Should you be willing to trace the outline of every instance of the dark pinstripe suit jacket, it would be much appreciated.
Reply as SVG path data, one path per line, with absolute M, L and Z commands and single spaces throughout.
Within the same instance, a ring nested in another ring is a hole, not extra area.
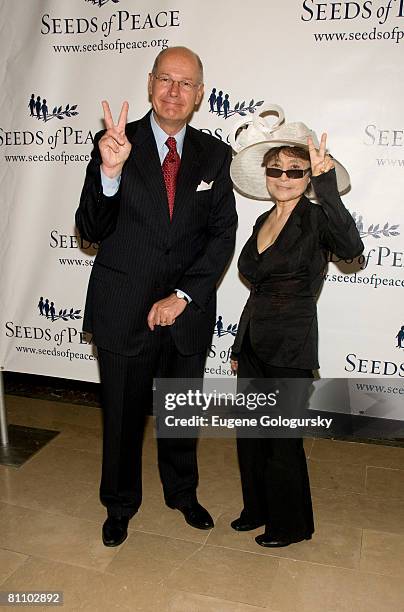
M 193 354 L 205 350 L 210 341 L 214 326 L 216 310 L 216 286 L 233 251 L 237 220 L 234 197 L 229 172 L 231 149 L 224 143 L 187 125 L 178 179 L 173 217 L 170 222 L 164 179 L 148 113 L 143 119 L 127 124 L 126 133 L 132 145 L 131 153 L 123 169 L 119 192 L 113 197 L 104 197 L 100 177 L 100 157 L 98 142 L 103 132 L 96 134 L 92 158 L 88 165 L 79 207 L 76 213 L 76 224 L 82 236 L 88 240 L 101 242 L 93 267 L 88 288 L 83 329 L 92 333 L 96 346 L 127 355 L 137 355 L 152 334 L 147 325 L 147 315 L 154 302 L 167 296 L 176 288 L 180 288 L 192 297 L 192 301 L 170 329 L 177 348 L 183 354 Z M 212 189 L 196 191 L 201 181 L 212 183 Z

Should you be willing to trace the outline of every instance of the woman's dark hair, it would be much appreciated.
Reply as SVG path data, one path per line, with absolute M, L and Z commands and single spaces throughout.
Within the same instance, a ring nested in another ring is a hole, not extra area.
M 280 147 L 273 147 L 266 152 L 263 159 L 262 167 L 267 167 L 268 163 L 274 161 L 278 161 L 280 153 L 284 153 L 287 157 L 295 157 L 306 161 L 310 161 L 310 156 L 308 150 L 302 147 L 294 146 L 282 146 Z

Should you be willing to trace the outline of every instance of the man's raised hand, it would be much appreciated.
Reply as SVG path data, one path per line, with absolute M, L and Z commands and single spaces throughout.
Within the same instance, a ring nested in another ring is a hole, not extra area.
M 129 156 L 132 146 L 125 133 L 129 105 L 127 101 L 123 103 L 117 124 L 114 123 L 108 102 L 104 100 L 102 104 L 104 112 L 104 119 L 106 131 L 99 142 L 99 148 L 102 160 L 101 168 L 105 175 L 110 178 L 114 178 L 120 175 L 124 164 Z

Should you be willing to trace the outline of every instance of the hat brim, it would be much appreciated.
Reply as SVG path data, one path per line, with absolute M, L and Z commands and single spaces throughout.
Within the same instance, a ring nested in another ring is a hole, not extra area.
M 270 200 L 272 199 L 267 189 L 266 184 L 265 169 L 261 166 L 265 153 L 271 148 L 284 146 L 299 147 L 308 149 L 308 145 L 300 142 L 283 140 L 283 141 L 271 140 L 252 144 L 236 154 L 232 161 L 230 169 L 230 174 L 235 187 L 241 194 L 249 198 L 259 200 Z M 342 164 L 333 157 L 336 173 L 338 190 L 340 194 L 346 193 L 350 187 L 350 178 L 347 171 Z M 315 200 L 316 198 L 314 191 L 310 186 L 307 196 Z

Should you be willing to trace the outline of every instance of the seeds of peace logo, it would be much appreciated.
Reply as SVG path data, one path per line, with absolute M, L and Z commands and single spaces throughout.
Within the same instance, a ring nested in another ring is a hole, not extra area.
M 399 348 L 404 349 L 404 325 L 402 325 L 396 336 L 397 342 L 396 348 Z
M 53 322 L 59 319 L 65 321 L 82 319 L 82 316 L 80 314 L 81 310 L 79 309 L 70 308 L 70 310 L 67 308 L 63 308 L 59 310 L 57 315 L 56 310 L 55 303 L 47 298 L 45 299 L 41 296 L 39 300 L 38 307 L 40 316 L 44 316 L 45 317 Z
M 362 215 L 353 212 L 352 215 L 361 238 L 372 236 L 373 238 L 380 239 L 382 236 L 385 237 L 397 236 L 400 235 L 399 228 L 399 224 L 390 225 L 387 221 L 382 228 L 380 224 L 370 224 L 366 230 L 365 225 Z
M 215 325 L 214 334 L 215 336 L 222 337 L 230 334 L 230 335 L 235 337 L 237 333 L 238 325 L 237 323 L 233 324 L 230 323 L 226 328 L 226 330 L 223 321 L 223 316 L 219 315 Z
M 61 106 L 55 106 L 50 114 L 49 111 L 47 100 L 38 95 L 37 97 L 32 92 L 28 105 L 30 112 L 30 116 L 37 119 L 46 122 L 54 118 L 61 120 L 67 117 L 75 116 L 79 114 L 77 110 L 77 104 L 71 106 L 68 103 L 65 108 Z
M 108 3 L 108 2 L 119 3 L 120 0 L 85 0 L 85 2 L 88 2 L 96 6 L 101 7 Z
M 245 101 L 240 102 L 236 102 L 232 109 L 231 106 L 230 95 L 222 90 L 217 91 L 217 88 L 214 87 L 211 92 L 208 101 L 210 108 L 210 112 L 214 113 L 223 118 L 226 119 L 236 114 L 242 116 L 246 116 L 248 112 L 250 113 L 254 113 L 258 107 L 264 103 L 264 100 L 260 100 L 255 102 L 253 98 L 247 106 Z

